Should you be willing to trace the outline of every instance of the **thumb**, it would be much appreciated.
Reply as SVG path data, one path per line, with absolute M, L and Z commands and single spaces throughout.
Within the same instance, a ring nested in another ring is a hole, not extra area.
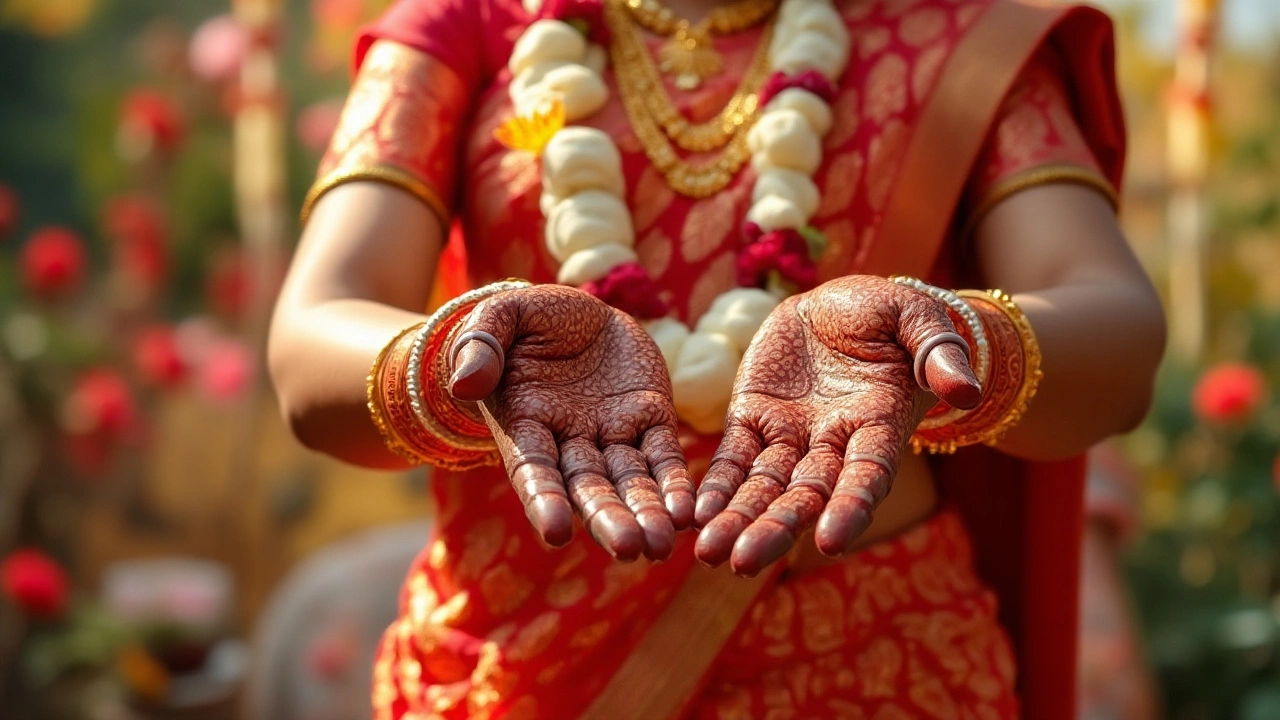
M 968 355 L 970 349 L 957 334 L 955 328 L 942 303 L 924 294 L 911 290 L 911 296 L 903 304 L 899 321 L 898 341 L 915 358 L 916 377 L 923 388 L 932 392 L 945 403 L 959 409 L 972 409 L 982 401 L 982 387 L 971 368 Z M 943 334 L 952 336 L 955 341 L 944 341 Z
M 502 377 L 506 353 L 513 343 L 519 315 L 519 291 L 508 291 L 480 302 L 464 322 L 457 337 L 448 350 L 451 354 L 450 392 L 457 400 L 481 402 L 495 391 Z

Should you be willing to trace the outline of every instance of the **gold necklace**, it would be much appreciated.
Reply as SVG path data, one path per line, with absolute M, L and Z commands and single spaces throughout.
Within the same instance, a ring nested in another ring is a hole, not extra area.
M 657 70 L 649 59 L 648 50 L 638 30 L 624 17 L 619 16 L 611 30 L 615 40 L 616 50 L 622 58 L 614 67 L 623 69 L 619 74 L 619 83 L 627 82 L 629 88 L 642 98 L 648 114 L 655 119 L 669 138 L 681 149 L 692 152 L 707 152 L 720 149 L 728 143 L 734 134 L 757 110 L 758 91 L 768 76 L 767 53 L 768 45 L 763 42 L 758 46 L 755 57 L 747 69 L 737 90 L 724 107 L 716 116 L 703 123 L 693 123 L 682 114 L 672 100 Z
M 767 76 L 768 52 L 774 29 L 772 21 L 762 32 L 757 52 L 738 92 L 743 96 L 737 110 L 725 116 L 731 123 L 718 129 L 725 137 L 719 144 L 723 149 L 714 157 L 696 163 L 685 160 L 677 153 L 658 118 L 650 111 L 650 100 L 654 94 L 652 61 L 621 3 L 606 3 L 605 15 L 614 39 L 610 49 L 618 90 L 625 110 L 640 143 L 650 161 L 664 176 L 669 186 L 680 194 L 696 198 L 705 198 L 725 188 L 750 156 L 745 137 L 756 120 L 759 90 Z
M 677 16 L 659 0 L 626 0 L 626 5 L 633 17 L 645 28 L 668 39 L 659 52 L 661 72 L 676 75 L 675 85 L 682 90 L 694 90 L 706 79 L 719 73 L 723 67 L 723 60 L 714 47 L 713 34 L 728 34 L 740 31 L 759 23 L 777 8 L 779 0 L 741 0 L 733 5 L 712 9 L 704 19 L 695 24 Z

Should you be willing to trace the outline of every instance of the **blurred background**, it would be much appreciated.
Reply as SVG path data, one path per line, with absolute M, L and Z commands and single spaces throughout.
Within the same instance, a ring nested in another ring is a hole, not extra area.
M 351 37 L 387 0 L 0 0 L 0 716 L 7 718 L 257 718 L 343 720 L 367 717 L 368 670 L 376 636 L 394 615 L 398 582 L 429 526 L 425 472 L 394 475 L 364 472 L 309 454 L 292 441 L 278 419 L 261 363 L 265 322 L 297 229 L 296 212 L 341 109 Z M 1280 7 L 1276 0 L 1110 0 L 1120 36 L 1120 66 L 1132 146 L 1123 213 L 1130 239 L 1167 299 L 1173 338 L 1152 415 L 1141 429 L 1098 454 L 1094 475 L 1116 491 L 1095 493 L 1095 513 L 1108 519 L 1102 543 L 1085 555 L 1084 718 L 1280 719 L 1280 405 L 1271 389 L 1280 381 Z

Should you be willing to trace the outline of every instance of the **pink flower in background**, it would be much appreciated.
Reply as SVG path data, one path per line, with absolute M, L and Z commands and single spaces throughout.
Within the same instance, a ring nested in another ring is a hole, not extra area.
M 197 373 L 197 382 L 204 395 L 212 401 L 220 403 L 229 403 L 241 397 L 248 389 L 255 378 L 256 368 L 253 353 L 245 344 L 235 339 L 223 338 L 209 348 Z
M 4 239 L 13 232 L 16 227 L 20 212 L 20 208 L 17 196 L 9 186 L 0 184 L 0 240 Z
M 211 83 L 222 83 L 234 79 L 238 73 L 248 45 L 248 33 L 229 15 L 220 15 L 205 21 L 194 32 L 188 50 L 188 61 L 192 71 L 199 79 Z
M 87 371 L 79 377 L 67 400 L 64 422 L 68 431 L 74 435 L 100 435 L 112 438 L 117 438 L 135 429 L 139 413 L 133 396 L 123 377 L 114 369 L 98 368 Z
M 0 586 L 8 599 L 29 616 L 42 619 L 52 619 L 62 615 L 66 608 L 69 591 L 69 584 L 64 568 L 42 551 L 34 549 L 20 549 L 9 554 L 0 565 Z
M 154 148 L 164 152 L 170 152 L 176 149 L 185 136 L 185 121 L 179 108 L 170 98 L 152 89 L 142 88 L 130 92 L 125 98 L 121 107 L 121 130 L 128 144 L 135 147 Z
M 1211 368 L 1203 374 L 1196 384 L 1192 394 L 1193 409 L 1202 420 L 1213 423 L 1241 423 L 1250 420 L 1264 401 L 1268 391 L 1265 379 L 1259 370 L 1249 365 L 1238 363 L 1224 363 Z
M 21 269 L 24 283 L 34 295 L 43 299 L 52 299 L 69 295 L 81 286 L 86 272 L 87 258 L 83 242 L 79 236 L 71 230 L 60 227 L 46 227 L 35 232 L 22 250 Z
M 339 99 L 318 102 L 310 105 L 299 113 L 296 123 L 296 132 L 302 145 L 313 152 L 324 152 L 337 127 L 343 108 L 343 101 Z
M 165 388 L 172 388 L 180 385 L 187 375 L 188 366 L 179 352 L 174 330 L 168 326 L 158 325 L 143 330 L 134 341 L 133 352 L 135 366 L 143 379 L 149 383 Z

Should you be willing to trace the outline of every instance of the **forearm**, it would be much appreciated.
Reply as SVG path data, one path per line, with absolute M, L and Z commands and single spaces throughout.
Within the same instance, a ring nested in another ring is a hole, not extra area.
M 1056 459 L 1079 454 L 1109 436 L 1130 430 L 1140 422 L 1149 407 L 1154 375 L 1164 349 L 1164 319 L 1158 300 L 1148 286 L 1104 280 L 1074 283 L 1013 296 L 1033 327 L 1041 350 L 1043 378 L 1027 413 L 999 445 L 1003 452 L 1029 459 Z
M 370 183 L 354 183 L 331 190 L 314 208 L 278 302 L 269 339 L 269 365 L 283 416 L 298 439 L 310 448 L 359 465 L 381 468 L 405 468 L 406 463 L 387 449 L 367 410 L 367 376 L 378 353 L 402 330 L 423 320 L 437 259 L 443 243 L 443 230 L 438 218 L 418 199 L 394 187 Z
M 1082 453 L 1106 437 L 1134 428 L 1148 409 L 1155 372 L 1163 353 L 1165 337 L 1164 315 L 1156 292 L 1124 240 L 1110 206 L 1093 190 L 1069 186 L 1047 186 L 1022 192 L 993 210 L 979 228 L 976 239 L 977 258 L 984 287 L 1000 288 L 1010 293 L 1029 321 L 1041 349 L 1043 378 L 1026 414 L 999 446 L 1003 452 L 1029 459 L 1056 459 Z
M 273 331 L 270 355 L 271 368 L 281 410 L 293 433 L 305 446 L 358 465 L 379 468 L 404 468 L 408 463 L 389 451 L 371 419 L 367 404 L 367 377 L 375 357 L 394 336 L 405 328 L 425 320 L 426 316 L 366 300 L 346 299 L 325 302 L 293 314 L 286 326 Z

